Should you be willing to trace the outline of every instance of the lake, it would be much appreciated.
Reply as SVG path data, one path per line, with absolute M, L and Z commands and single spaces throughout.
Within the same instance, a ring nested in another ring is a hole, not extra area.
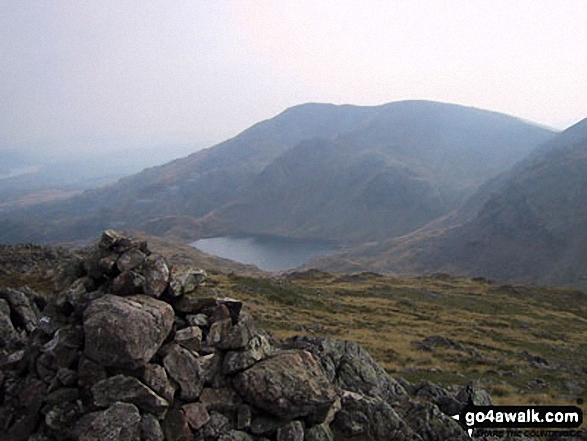
M 204 252 L 246 264 L 253 264 L 265 271 L 280 271 L 292 269 L 301 266 L 313 258 L 333 253 L 336 249 L 335 245 L 329 242 L 291 239 L 269 236 L 252 236 L 240 237 L 223 236 L 211 238 L 201 239 L 190 244 Z

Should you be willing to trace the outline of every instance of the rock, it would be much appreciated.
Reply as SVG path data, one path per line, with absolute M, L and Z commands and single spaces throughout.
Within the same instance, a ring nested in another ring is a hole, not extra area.
M 111 405 L 108 409 L 99 413 L 92 422 L 86 432 L 82 433 L 79 438 L 80 441 L 108 441 L 112 440 L 123 441 L 136 441 L 140 440 L 140 426 L 141 418 L 138 408 L 132 404 L 117 402 Z
M 385 401 L 377 398 L 362 396 L 355 394 L 347 394 L 343 397 L 342 408 L 337 414 L 334 421 L 334 427 L 346 437 L 361 436 L 367 436 L 374 441 L 386 441 L 390 439 L 397 440 L 411 440 L 415 438 L 415 435 L 393 408 Z
M 194 438 L 183 412 L 178 408 L 170 408 L 166 415 L 163 424 L 163 430 L 166 441 L 192 441 Z
M 193 270 L 184 274 L 180 279 L 184 294 L 187 294 L 195 292 L 199 286 L 203 284 L 208 277 L 205 271 L 200 269 L 201 270 Z
M 31 333 L 38 325 L 38 320 L 40 316 L 38 309 L 32 301 L 27 296 L 24 292 L 8 288 L 2 288 L 0 291 L 0 299 L 5 299 L 10 306 L 12 326 L 17 329 L 24 329 L 27 333 Z
M 235 389 L 247 402 L 280 418 L 289 419 L 308 416 L 318 420 L 325 418 L 328 411 L 337 398 L 337 392 L 325 376 L 322 370 L 311 354 L 306 351 L 287 351 L 262 361 L 245 371 L 238 374 L 234 379 Z
M 261 415 L 254 417 L 252 421 L 250 427 L 250 432 L 256 435 L 263 435 L 270 436 L 274 435 L 279 428 L 284 425 L 289 421 L 285 420 L 281 420 L 272 416 Z
M 117 297 L 112 295 L 107 295 L 92 302 L 85 312 L 83 321 L 85 334 L 85 355 L 106 367 L 133 368 L 145 366 L 157 351 L 169 333 L 173 324 L 174 314 L 172 307 L 166 303 L 147 296 L 139 295 L 126 298 Z
M 232 322 L 232 320 L 229 309 L 223 304 L 220 304 L 214 309 L 210 317 L 210 323 L 212 324 L 218 321 L 226 319 L 231 319 Z
M 94 399 L 95 406 L 106 407 L 118 401 L 132 403 L 142 410 L 153 414 L 160 417 L 164 414 L 170 404 L 154 392 L 136 378 L 123 375 L 117 375 L 103 380 L 95 384 L 91 389 Z
M 293 421 L 281 427 L 277 431 L 277 441 L 304 441 L 304 429 L 303 424 L 299 421 Z
M 242 430 L 248 429 L 250 427 L 252 420 L 252 412 L 251 407 L 245 404 L 243 404 L 238 407 L 237 412 L 237 429 Z
M 112 282 L 112 289 L 113 293 L 119 296 L 130 296 L 141 293 L 143 292 L 146 281 L 145 276 L 137 270 L 128 270 L 118 275 Z
M 144 293 L 147 295 L 158 299 L 166 289 L 169 283 L 170 277 L 169 269 L 163 257 L 157 256 L 159 257 L 150 256 L 144 264 L 143 273 L 145 277 L 144 288 Z
M 83 343 L 83 334 L 81 326 L 67 325 L 57 330 L 52 339 L 41 348 L 41 352 L 45 353 L 51 360 L 51 365 L 69 369 L 78 358 L 78 352 L 81 348 Z
M 170 380 L 165 369 L 161 366 L 155 363 L 146 365 L 141 377 L 142 381 L 156 393 L 170 403 L 172 402 L 176 389 L 176 387 Z
M 224 415 L 220 413 L 216 412 L 210 412 L 210 419 L 207 424 L 202 427 L 200 431 L 200 437 L 206 440 L 214 440 L 222 435 L 226 435 L 234 429 L 229 419 Z
M 77 402 L 70 402 L 60 403 L 52 407 L 45 415 L 45 424 L 56 432 L 64 434 L 69 434 L 75 426 L 75 424 L 80 417 L 84 413 L 81 404 L 78 400 Z
M 332 432 L 329 426 L 325 424 L 320 424 L 310 428 L 305 431 L 305 441 L 334 441 L 334 437 Z
M 244 351 L 230 351 L 225 354 L 223 365 L 223 371 L 226 375 L 230 375 L 246 369 L 252 366 L 256 363 L 264 359 L 269 355 L 274 352 L 270 345 L 269 340 L 264 336 L 258 336 L 250 339 Z
M 232 430 L 227 433 L 221 435 L 218 437 L 218 441 L 255 441 L 255 439 L 250 435 L 248 433 L 236 430 Z
M 7 301 L 3 299 L 0 299 L 0 348 L 8 348 L 13 346 L 17 342 L 21 339 L 21 335 L 17 332 L 12 323 L 10 316 L 10 307 Z
M 64 386 L 72 387 L 77 385 L 78 380 L 78 376 L 77 372 L 71 369 L 65 368 L 59 368 L 57 372 L 57 377 L 61 384 Z
M 201 328 L 209 327 L 209 325 L 210 325 L 208 316 L 204 315 L 206 314 L 196 314 L 195 315 L 189 314 L 185 317 L 187 321 L 190 326 L 197 326 Z
M 205 405 L 202 403 L 190 403 L 182 406 L 182 410 L 188 423 L 193 430 L 198 430 L 210 421 L 210 416 L 207 410 Z
M 386 401 L 395 401 L 407 397 L 407 393 L 401 384 L 387 374 L 358 343 L 334 339 L 327 339 L 314 337 L 298 336 L 285 341 L 285 347 L 306 350 L 312 353 L 324 370 L 329 381 L 341 389 L 373 397 L 378 397 Z
M 46 398 L 46 402 L 51 405 L 57 404 L 65 402 L 72 402 L 77 400 L 80 396 L 79 390 L 76 388 L 58 388 L 48 394 Z
M 217 291 L 209 288 L 205 290 L 199 288 L 197 295 L 188 293 L 178 298 L 174 299 L 173 304 L 174 309 L 177 311 L 188 314 L 197 314 L 208 308 L 212 308 L 217 305 L 216 298 Z
M 225 318 L 227 319 L 220 320 L 211 324 L 209 333 L 206 340 L 206 344 L 212 347 L 214 347 L 222 342 L 231 331 L 233 326 L 231 318 Z
M 201 347 L 202 341 L 202 333 L 201 329 L 197 326 L 190 326 L 176 332 L 175 341 L 181 346 L 191 351 L 199 351 Z
M 242 400 L 238 394 L 232 388 L 204 388 L 200 395 L 200 402 L 205 406 L 208 411 L 233 412 L 242 404 Z
M 203 372 L 201 367 L 196 358 L 187 350 L 179 346 L 174 346 L 164 358 L 163 363 L 169 376 L 179 384 L 179 396 L 182 400 L 189 401 L 195 401 L 199 396 L 203 387 Z
M 96 383 L 106 378 L 107 378 L 107 372 L 102 366 L 86 357 L 82 357 L 79 363 L 77 372 L 78 378 L 78 385 L 81 387 L 91 387 Z
M 140 428 L 140 439 L 143 441 L 164 441 L 165 437 L 164 436 L 163 431 L 158 420 L 154 415 L 147 413 L 143 413 L 141 417 Z
M 136 248 L 132 248 L 120 255 L 116 261 L 116 265 L 118 269 L 121 273 L 132 270 L 142 265 L 146 261 L 147 257 L 143 252 Z
M 232 319 L 229 319 L 231 326 L 227 326 L 222 335 L 222 339 L 216 343 L 217 347 L 223 350 L 237 350 L 246 349 L 251 339 L 257 336 L 258 332 L 250 316 L 246 315 L 247 316 L 242 316 L 238 323 L 232 325 Z M 216 324 L 215 322 L 212 327 Z

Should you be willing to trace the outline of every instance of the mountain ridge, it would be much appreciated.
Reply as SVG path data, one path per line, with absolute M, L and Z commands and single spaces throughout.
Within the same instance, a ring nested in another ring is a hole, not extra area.
M 406 274 L 440 271 L 463 276 L 481 275 L 503 281 L 546 284 L 567 284 L 584 289 L 586 284 L 587 254 L 583 251 L 587 245 L 587 231 L 585 227 L 587 220 L 586 200 L 587 180 L 587 119 L 573 126 L 539 147 L 526 158 L 479 190 L 469 201 L 442 223 L 438 221 L 398 239 L 365 246 L 309 263 L 319 268 L 348 268 L 348 261 L 367 269 Z

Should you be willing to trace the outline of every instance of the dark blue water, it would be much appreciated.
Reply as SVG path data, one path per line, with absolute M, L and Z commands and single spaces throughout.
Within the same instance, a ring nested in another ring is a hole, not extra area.
M 329 242 L 287 239 L 276 237 L 257 236 L 239 237 L 222 236 L 195 241 L 191 245 L 204 252 L 246 264 L 253 264 L 266 271 L 281 271 L 299 267 L 315 257 L 329 254 L 335 251 L 335 246 Z

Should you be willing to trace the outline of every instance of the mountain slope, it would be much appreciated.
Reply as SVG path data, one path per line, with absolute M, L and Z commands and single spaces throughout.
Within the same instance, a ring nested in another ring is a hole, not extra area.
M 446 223 L 435 228 L 427 227 L 401 238 L 348 251 L 344 256 L 338 256 L 327 262 L 315 263 L 320 267 L 347 267 L 351 264 L 372 269 L 392 271 L 403 274 L 433 271 L 444 271 L 462 275 L 481 275 L 495 279 L 535 283 L 566 284 L 582 287 L 587 287 L 587 118 L 558 135 L 512 169 L 495 180 L 471 199 L 467 213 L 457 213 L 452 216 L 462 222 Z
M 509 116 L 461 106 L 421 101 L 408 101 L 370 107 L 306 104 L 289 109 L 274 118 L 255 125 L 231 140 L 163 166 L 151 168 L 108 187 L 89 191 L 69 201 L 34 207 L 4 216 L 0 221 L 0 240 L 6 242 L 32 240 L 41 242 L 86 239 L 109 227 L 141 229 L 153 234 L 175 236 L 187 241 L 209 235 L 257 233 L 323 239 L 354 243 L 404 234 L 455 208 L 485 181 L 506 169 L 512 161 L 520 159 L 538 144 L 553 137 L 552 132 Z

